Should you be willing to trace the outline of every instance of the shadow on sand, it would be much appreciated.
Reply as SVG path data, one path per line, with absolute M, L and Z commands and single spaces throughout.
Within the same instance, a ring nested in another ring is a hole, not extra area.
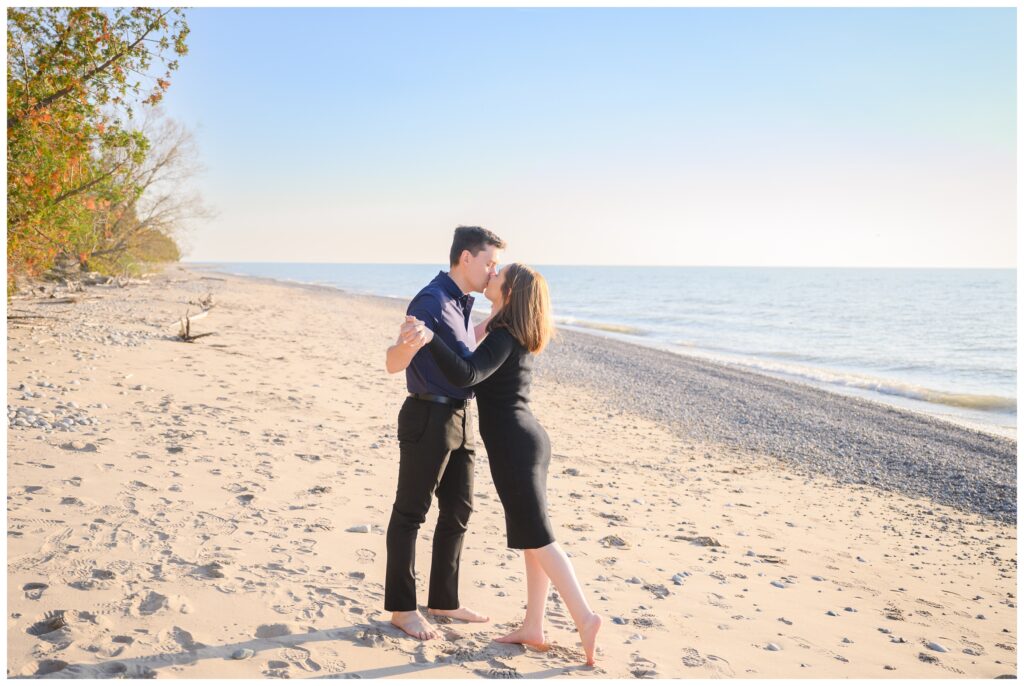
M 253 654 L 243 659 L 254 659 L 262 653 L 322 641 L 346 641 L 360 647 L 379 647 L 384 636 L 407 640 L 406 635 L 388 623 L 372 621 L 347 627 L 296 634 L 269 635 L 274 625 L 259 628 L 266 635 L 242 642 L 211 647 L 197 642 L 182 651 L 92 663 L 66 664 L 58 660 L 45 660 L 38 663 L 36 673 L 19 676 L 26 678 L 156 678 L 158 669 L 176 665 L 194 664 L 202 660 L 234 661 L 233 655 L 245 650 L 251 650 Z M 417 657 L 413 651 L 407 655 L 416 661 L 407 664 L 360 670 L 331 673 L 325 670 L 316 672 L 316 678 L 379 678 L 407 676 L 468 661 L 486 661 L 491 668 L 473 670 L 481 677 L 496 675 L 520 678 L 551 678 L 574 671 L 593 672 L 593 668 L 578 665 L 553 667 L 529 673 L 520 673 L 496 659 L 500 655 L 490 654 L 492 648 L 501 647 L 501 657 L 509 657 L 508 651 L 526 653 L 523 647 L 495 643 L 476 652 L 474 659 L 454 659 L 430 662 Z M 265 676 L 286 676 L 274 674 L 272 668 Z

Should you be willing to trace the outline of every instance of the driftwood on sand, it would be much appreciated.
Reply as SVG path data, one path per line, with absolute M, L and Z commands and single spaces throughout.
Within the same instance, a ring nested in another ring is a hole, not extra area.
M 207 332 L 199 334 L 191 334 L 191 322 L 204 318 L 210 311 L 208 308 L 195 315 L 191 315 L 188 309 L 185 314 L 179 321 L 180 327 L 178 337 L 181 341 L 190 343 L 200 338 L 207 336 L 214 335 L 215 332 Z

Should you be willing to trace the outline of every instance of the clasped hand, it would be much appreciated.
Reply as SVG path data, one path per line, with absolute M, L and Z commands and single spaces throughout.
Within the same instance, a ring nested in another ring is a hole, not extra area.
M 408 346 L 414 349 L 418 349 L 429 343 L 433 337 L 433 332 L 420 320 L 413 316 L 407 315 L 400 329 L 400 338 L 403 344 Z

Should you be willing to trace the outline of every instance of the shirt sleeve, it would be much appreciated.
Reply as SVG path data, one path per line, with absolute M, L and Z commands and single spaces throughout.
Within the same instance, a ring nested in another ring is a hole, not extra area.
M 487 336 L 469 358 L 463 358 L 454 353 L 436 333 L 428 345 L 430 353 L 449 382 L 458 387 L 469 387 L 477 384 L 489 377 L 502 365 L 512 352 L 516 343 L 512 335 L 502 328 Z
M 437 298 L 429 294 L 423 294 L 419 295 L 411 301 L 405 314 L 413 316 L 422 321 L 432 331 L 436 331 L 441 319 L 441 303 Z

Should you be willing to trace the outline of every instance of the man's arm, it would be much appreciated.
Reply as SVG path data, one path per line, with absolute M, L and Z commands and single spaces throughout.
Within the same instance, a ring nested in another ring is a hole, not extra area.
M 404 336 L 400 333 L 396 343 L 387 349 L 386 360 L 386 369 L 389 374 L 393 374 L 406 369 L 420 348 L 402 341 Z
M 406 369 L 419 350 L 426 343 L 422 333 L 423 321 L 436 329 L 441 313 L 441 304 L 435 297 L 425 294 L 421 294 L 410 303 L 396 343 L 387 349 L 386 360 L 386 369 L 388 373 L 393 374 Z M 418 326 L 411 321 L 420 320 Z

